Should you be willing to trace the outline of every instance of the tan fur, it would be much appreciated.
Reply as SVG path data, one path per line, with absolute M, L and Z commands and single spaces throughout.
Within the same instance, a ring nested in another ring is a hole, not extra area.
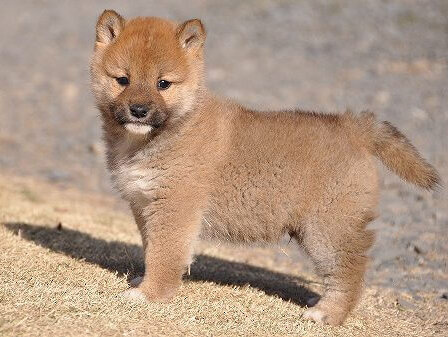
M 173 296 L 192 257 L 195 241 L 201 236 L 237 242 L 278 242 L 286 233 L 296 239 L 315 263 L 317 272 L 323 277 L 327 289 L 316 306 L 307 310 L 303 317 L 335 325 L 341 324 L 355 305 L 361 291 L 366 262 L 366 252 L 372 244 L 374 235 L 365 226 L 374 218 L 378 201 L 377 173 L 374 156 L 378 157 L 391 169 L 403 178 L 424 188 L 433 188 L 439 181 L 436 171 L 422 159 L 402 134 L 387 122 L 377 122 L 371 113 L 333 115 L 299 111 L 260 112 L 247 109 L 235 103 L 216 98 L 205 89 L 203 77 L 203 46 L 206 31 L 199 20 L 190 20 L 180 25 L 158 18 L 142 18 L 126 21 L 113 11 L 105 11 L 98 20 L 95 50 L 91 66 L 93 90 L 102 115 L 108 162 L 115 185 L 130 204 L 142 235 L 145 254 L 145 275 L 139 286 L 128 293 L 133 298 L 142 293 L 150 300 L 167 300 Z M 148 117 L 135 123 L 129 113 L 129 106 L 134 103 L 145 104 L 151 108 Z M 156 84 L 159 79 L 173 81 L 167 90 L 157 90 Z M 131 82 L 125 87 L 119 85 L 114 78 L 127 75 Z

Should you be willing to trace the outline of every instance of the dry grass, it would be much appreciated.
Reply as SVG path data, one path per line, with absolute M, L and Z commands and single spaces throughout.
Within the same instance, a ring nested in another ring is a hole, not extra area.
M 299 319 L 304 310 L 301 303 L 314 292 L 322 291 L 315 278 L 287 264 L 277 263 L 273 257 L 273 248 L 261 248 L 249 249 L 200 245 L 201 252 L 178 296 L 170 304 L 129 304 L 120 297 L 120 292 L 128 287 L 127 278 L 142 272 L 138 232 L 128 214 L 118 211 L 113 201 L 80 193 L 72 190 L 60 190 L 49 185 L 22 178 L 2 176 L 0 182 L 0 336 L 32 336 L 131 335 L 168 336 L 184 335 L 195 336 L 284 336 L 289 335 L 314 336 L 412 336 L 448 335 L 448 301 L 439 301 L 435 307 L 434 302 L 424 298 L 418 308 L 408 309 L 396 304 L 392 291 L 369 288 L 355 314 L 351 316 L 342 328 L 325 327 Z M 258 266 L 250 265 L 244 262 L 249 261 Z

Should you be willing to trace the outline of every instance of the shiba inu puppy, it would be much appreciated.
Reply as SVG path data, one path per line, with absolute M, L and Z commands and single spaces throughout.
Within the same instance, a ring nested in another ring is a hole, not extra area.
M 389 123 L 378 121 L 372 113 L 325 114 L 298 110 L 263 112 L 250 110 L 238 104 L 213 96 L 204 84 L 204 58 L 203 51 L 206 32 L 200 20 L 194 19 L 180 24 L 154 17 L 126 20 L 114 11 L 107 10 L 98 18 L 94 53 L 91 64 L 92 88 L 102 117 L 108 164 L 114 184 L 129 203 L 142 236 L 145 259 L 145 276 L 126 295 L 164 302 L 174 296 L 184 273 L 191 262 L 195 243 L 200 236 L 238 242 L 278 242 L 286 233 L 293 237 L 314 262 L 317 271 L 323 278 L 326 289 L 320 300 L 305 312 L 304 318 L 335 325 L 341 324 L 356 303 L 361 291 L 366 264 L 366 254 L 375 236 L 366 226 L 375 217 L 378 200 L 378 185 L 375 158 L 379 158 L 388 168 L 405 180 L 425 189 L 433 189 L 440 181 L 436 170 L 423 159 L 402 133 Z

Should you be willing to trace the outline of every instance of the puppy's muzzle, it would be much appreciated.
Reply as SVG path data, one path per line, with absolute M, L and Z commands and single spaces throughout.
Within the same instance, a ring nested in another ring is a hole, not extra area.
M 148 108 L 146 105 L 138 104 L 134 104 L 129 107 L 131 115 L 136 118 L 139 119 L 145 118 L 148 114 Z
M 165 122 L 167 118 L 167 114 L 165 111 L 158 109 L 153 105 L 145 104 L 130 104 L 128 114 L 129 114 L 129 118 L 128 122 L 134 123 L 138 123 L 145 124 L 157 128 L 161 127 Z

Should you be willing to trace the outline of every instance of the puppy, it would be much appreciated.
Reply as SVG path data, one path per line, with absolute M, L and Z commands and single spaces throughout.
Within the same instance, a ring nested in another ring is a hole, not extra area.
M 203 50 L 206 34 L 203 24 L 196 19 L 179 24 L 155 17 L 137 18 L 127 21 L 114 11 L 107 10 L 99 17 L 96 28 L 96 40 L 91 66 L 92 87 L 102 118 L 108 165 L 115 185 L 130 205 L 142 237 L 145 259 L 145 274 L 137 288 L 128 290 L 128 296 L 163 302 L 173 297 L 191 260 L 195 243 L 200 236 L 237 242 L 278 242 L 286 233 L 294 238 L 314 262 L 317 271 L 323 278 L 326 290 L 316 305 L 306 310 L 304 318 L 335 325 L 342 323 L 359 298 L 366 266 L 366 252 L 372 244 L 375 235 L 365 226 L 374 219 L 378 200 L 378 183 L 375 157 L 403 179 L 425 189 L 434 189 L 440 180 L 437 171 L 423 159 L 402 133 L 389 123 L 377 121 L 372 113 L 325 114 L 298 110 L 263 112 L 248 109 L 238 104 L 212 96 L 204 84 L 204 59 Z

